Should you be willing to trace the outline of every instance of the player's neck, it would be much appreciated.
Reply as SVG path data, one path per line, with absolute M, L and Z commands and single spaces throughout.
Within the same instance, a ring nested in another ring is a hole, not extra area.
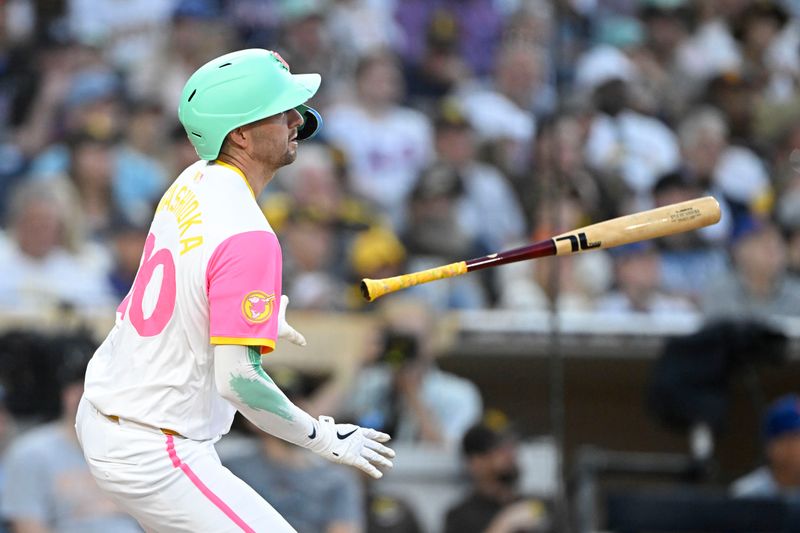
M 260 195 L 263 190 L 275 174 L 274 170 L 265 168 L 263 165 L 249 158 L 243 157 L 239 157 L 235 154 L 221 153 L 216 160 L 234 167 L 240 171 L 244 178 L 248 183 L 256 198 Z

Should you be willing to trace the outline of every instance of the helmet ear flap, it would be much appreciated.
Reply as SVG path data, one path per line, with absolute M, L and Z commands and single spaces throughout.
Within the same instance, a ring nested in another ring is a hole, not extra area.
M 297 139 L 298 141 L 312 138 L 317 134 L 323 123 L 320 113 L 311 107 L 305 105 L 301 105 L 294 109 L 300 113 L 304 120 L 304 122 L 298 130 Z

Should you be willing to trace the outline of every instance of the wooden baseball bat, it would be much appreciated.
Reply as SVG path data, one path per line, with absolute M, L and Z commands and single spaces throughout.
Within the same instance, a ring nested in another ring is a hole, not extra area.
M 362 295 L 367 301 L 373 301 L 383 295 L 430 281 L 457 276 L 477 270 L 520 261 L 554 255 L 567 255 L 591 250 L 604 249 L 693 230 L 714 224 L 720 220 L 720 206 L 712 196 L 707 196 L 615 218 L 591 225 L 525 246 L 472 259 L 449 264 L 430 269 L 382 279 L 362 279 L 360 287 Z

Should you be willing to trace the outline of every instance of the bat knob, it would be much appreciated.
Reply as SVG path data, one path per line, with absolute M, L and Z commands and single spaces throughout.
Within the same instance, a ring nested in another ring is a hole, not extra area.
M 373 300 L 373 298 L 370 293 L 370 286 L 368 282 L 374 281 L 365 278 L 361 280 L 360 287 L 360 291 L 362 296 L 365 300 L 369 302 Z

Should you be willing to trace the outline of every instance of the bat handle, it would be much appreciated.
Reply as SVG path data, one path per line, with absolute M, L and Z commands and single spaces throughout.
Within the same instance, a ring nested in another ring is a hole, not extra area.
M 465 261 L 461 261 L 422 271 L 381 279 L 373 279 L 365 278 L 361 280 L 360 288 L 362 296 L 368 301 L 373 301 L 383 295 L 413 286 L 440 279 L 461 275 L 467 272 L 467 265 Z

